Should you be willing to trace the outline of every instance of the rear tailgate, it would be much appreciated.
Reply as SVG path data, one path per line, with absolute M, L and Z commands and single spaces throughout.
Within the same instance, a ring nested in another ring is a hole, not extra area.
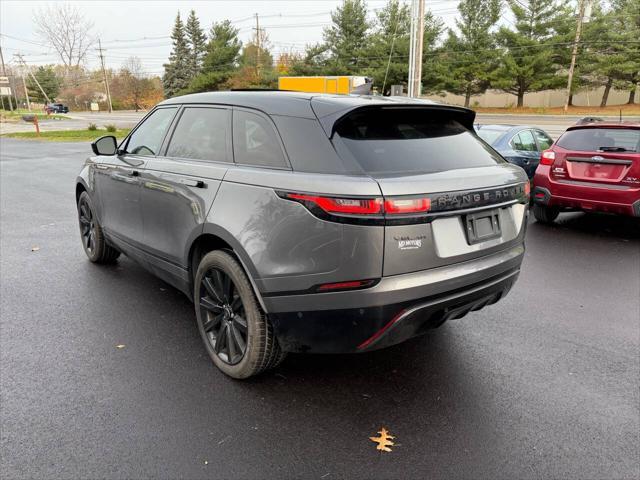
M 481 257 L 511 246 L 522 240 L 528 193 L 528 178 L 522 169 L 505 161 L 476 137 L 469 127 L 458 121 L 455 112 L 393 108 L 352 112 L 336 124 L 333 141 L 341 157 L 353 160 L 379 184 L 385 201 L 385 240 L 383 275 L 388 276 L 428 269 Z
M 588 184 L 597 184 L 603 187 L 610 186 L 632 186 L 636 183 L 640 183 L 640 129 L 622 126 L 613 126 L 601 127 L 593 126 L 569 129 L 557 142 L 553 148 L 556 156 L 551 171 L 551 178 L 555 180 L 566 180 Z

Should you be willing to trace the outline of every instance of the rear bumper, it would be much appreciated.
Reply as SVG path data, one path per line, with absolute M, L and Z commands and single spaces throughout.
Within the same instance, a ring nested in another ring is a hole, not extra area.
M 410 274 L 385 277 L 374 287 L 359 291 L 271 297 L 264 298 L 270 318 L 281 346 L 285 351 L 324 353 L 341 353 L 365 351 L 384 347 L 398 343 L 436 327 L 448 319 L 459 318 L 469 312 L 495 302 L 506 295 L 517 278 L 524 253 L 524 245 L 519 245 L 505 251 L 467 262 Z
M 640 216 L 640 188 L 633 188 L 625 186 L 600 184 L 567 180 L 552 180 L 549 175 L 549 166 L 540 165 L 534 178 L 534 186 L 532 196 L 534 203 L 542 205 L 564 209 L 607 212 L 621 215 Z

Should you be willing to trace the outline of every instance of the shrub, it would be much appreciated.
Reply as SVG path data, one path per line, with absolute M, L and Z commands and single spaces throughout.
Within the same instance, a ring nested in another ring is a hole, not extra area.
M 117 128 L 115 124 L 108 124 L 104 126 L 106 127 L 107 132 L 116 132 Z
M 97 130 L 97 125 L 93 123 L 90 123 L 88 127 L 89 132 L 90 131 L 94 131 Z

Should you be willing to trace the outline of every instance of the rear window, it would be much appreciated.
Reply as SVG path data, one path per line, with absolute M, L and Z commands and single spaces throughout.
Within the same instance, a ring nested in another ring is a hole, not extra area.
M 558 140 L 556 144 L 564 149 L 576 151 L 596 151 L 600 150 L 607 151 L 636 152 L 640 151 L 640 129 L 608 128 L 584 128 L 582 129 L 570 130 L 564 133 Z
M 477 132 L 478 136 L 490 145 L 494 145 L 495 142 L 505 133 L 504 130 L 493 130 L 484 128 L 480 128 Z
M 368 109 L 355 112 L 340 121 L 336 126 L 336 135 L 366 173 L 373 174 L 390 174 L 431 173 L 454 169 L 489 166 L 505 162 L 463 125 L 441 112 L 425 109 L 386 109 L 374 110 Z

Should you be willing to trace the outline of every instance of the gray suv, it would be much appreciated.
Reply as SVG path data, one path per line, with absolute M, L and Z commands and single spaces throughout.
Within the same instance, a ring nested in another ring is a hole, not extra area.
M 529 183 L 524 170 L 506 162 L 474 133 L 472 110 L 411 99 L 320 95 L 290 92 L 245 91 L 195 94 L 166 100 L 153 109 L 119 146 L 113 136 L 102 137 L 91 144 L 95 155 L 87 160 L 77 180 L 76 192 L 81 238 L 90 261 L 109 264 L 123 252 L 194 300 L 198 327 L 212 361 L 228 376 L 243 379 L 280 363 L 288 352 L 364 352 L 398 343 L 497 301 L 506 294 L 517 278 L 524 253 L 524 241 L 528 212 Z

